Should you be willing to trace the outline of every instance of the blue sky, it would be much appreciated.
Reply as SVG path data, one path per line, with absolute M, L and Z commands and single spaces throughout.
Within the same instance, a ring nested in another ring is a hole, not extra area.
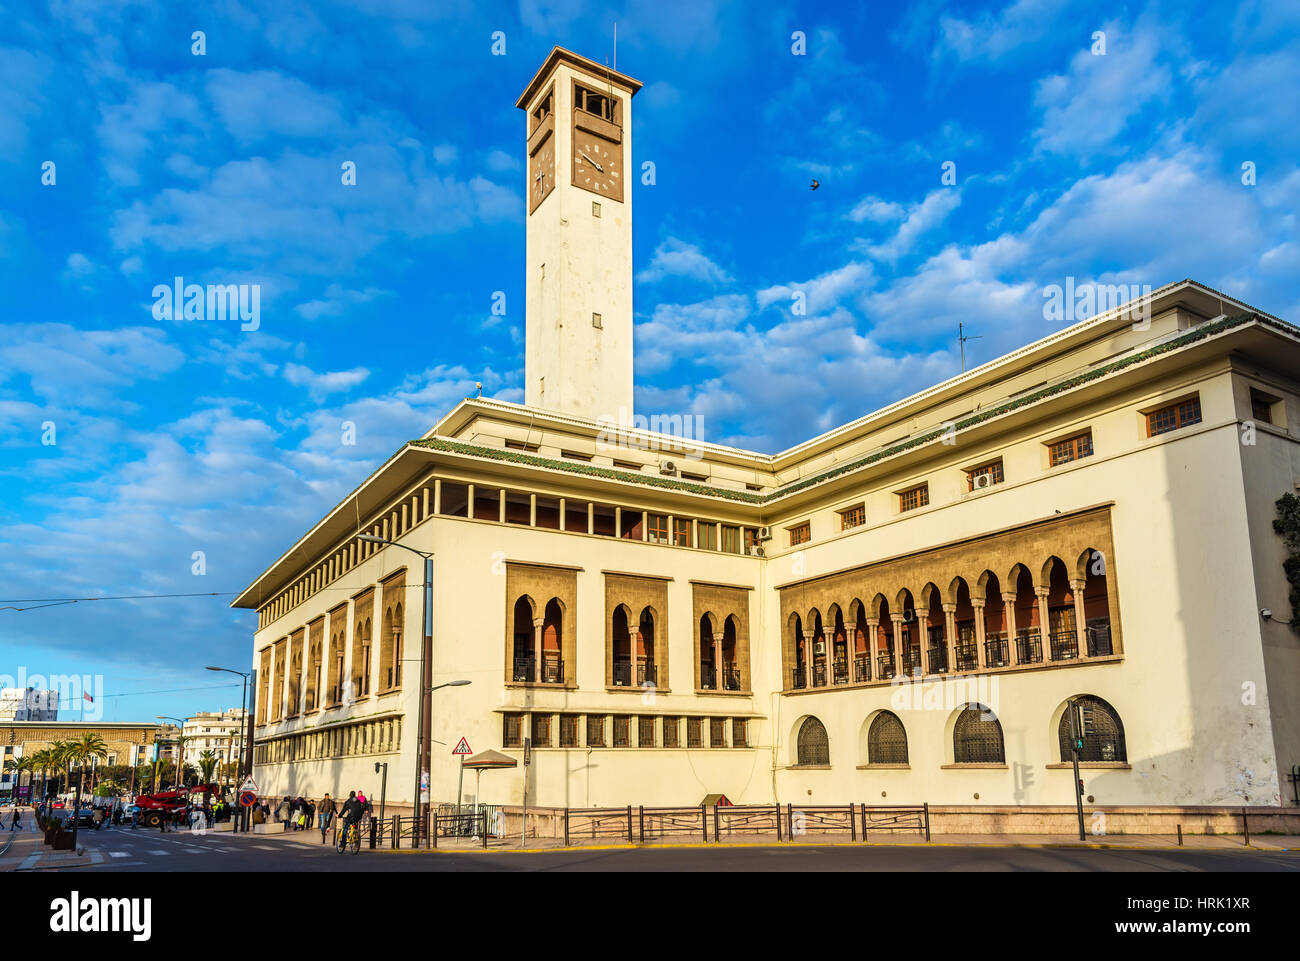
M 522 401 L 524 119 L 512 103 L 555 43 L 604 61 L 618 20 L 618 67 L 646 84 L 633 105 L 634 163 L 654 161 L 657 182 L 633 188 L 638 411 L 701 415 L 706 439 L 773 452 L 957 373 L 957 322 L 974 328 L 967 359 L 979 363 L 1047 334 L 1043 288 L 1066 281 L 1159 285 L 1190 276 L 1292 321 L 1300 317 L 1296 95 L 1300 88 L 1300 5 L 1279 3 L 1115 4 L 1030 0 L 1011 3 L 884 5 L 637 0 L 590 6 L 578 3 L 218 2 L 203 5 L 67 2 L 0 5 L 0 275 L 6 299 L 0 342 L 0 589 L 4 599 L 237 591 L 405 440 L 420 435 L 481 379 L 489 396 Z M 104 719 L 131 720 L 236 705 L 240 694 L 201 666 L 248 663 L 254 618 L 216 598 L 86 603 L 0 614 L 0 673 L 102 674 Z M 155 320 L 152 289 L 180 275 L 188 282 L 260 284 L 260 329 L 246 333 L 236 321 Z M 357 163 L 357 186 L 341 185 L 340 164 Z M 491 315 L 493 292 L 505 291 L 506 316 Z M 356 423 L 356 445 L 341 444 L 342 422 Z M 807 314 L 790 312 L 793 291 L 807 295 Z M 206 55 L 192 53 L 192 31 L 205 32 Z M 505 56 L 492 55 L 493 32 L 505 33 Z M 944 163 L 955 163 L 956 183 L 940 182 Z

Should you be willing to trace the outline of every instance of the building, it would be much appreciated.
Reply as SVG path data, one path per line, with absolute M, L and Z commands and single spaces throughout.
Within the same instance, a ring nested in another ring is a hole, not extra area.
M 85 734 L 96 734 L 103 740 L 108 752 L 100 764 L 104 766 L 129 765 L 133 767 L 151 760 L 153 746 L 158 737 L 159 727 L 156 723 L 112 722 L 79 723 L 71 722 L 0 720 L 0 752 L 3 762 L 32 755 L 61 741 L 79 740 Z M 23 773 L 17 785 L 19 796 L 32 797 L 31 785 L 35 783 L 39 792 L 41 771 Z M 15 781 L 7 772 L 0 781 L 0 795 L 12 797 Z
M 59 700 L 57 691 L 37 690 L 33 688 L 5 688 L 0 691 L 0 721 L 56 721 L 58 717 Z
M 1191 280 L 1171 283 L 775 455 L 735 449 L 629 424 L 632 314 L 628 124 L 638 81 L 556 48 L 519 98 L 528 128 L 527 404 L 469 398 L 399 450 L 250 584 L 232 604 L 254 610 L 255 775 L 267 795 L 378 792 L 374 761 L 389 763 L 388 804 L 410 804 L 417 788 L 424 563 L 418 552 L 433 554 L 428 680 L 437 690 L 429 696 L 430 798 L 454 801 L 459 781 L 451 749 L 461 738 L 532 762 L 483 779 L 485 802 L 528 802 L 540 806 L 689 805 L 718 792 L 737 802 L 1073 805 L 1068 702 L 1078 699 L 1087 796 L 1104 805 L 1274 805 L 1295 803 L 1282 774 L 1300 761 L 1300 637 L 1290 630 L 1283 546 L 1271 529 L 1275 502 L 1300 482 L 1300 329 Z
M 200 770 L 201 756 L 208 750 L 214 751 L 220 759 L 219 773 L 227 765 L 237 763 L 243 743 L 241 736 L 245 714 L 244 709 L 229 709 L 221 712 L 201 712 L 187 719 L 182 730 L 184 763 Z

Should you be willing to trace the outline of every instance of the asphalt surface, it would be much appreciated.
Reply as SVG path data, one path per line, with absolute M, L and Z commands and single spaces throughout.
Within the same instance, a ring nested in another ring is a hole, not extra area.
M 256 835 L 169 833 L 143 829 L 106 828 L 82 833 L 85 847 L 101 854 L 103 862 L 65 870 L 78 873 L 179 871 L 184 872 L 315 871 L 346 872 L 697 871 L 809 871 L 830 872 L 885 871 L 946 872 L 983 871 L 1051 872 L 1062 871 L 1139 872 L 1300 871 L 1300 852 L 1153 850 L 862 845 L 613 849 L 471 854 L 363 851 L 360 855 L 337 854 L 330 845 L 314 845 Z

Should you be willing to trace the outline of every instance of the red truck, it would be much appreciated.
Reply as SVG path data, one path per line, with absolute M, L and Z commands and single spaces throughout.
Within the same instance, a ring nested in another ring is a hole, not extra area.
M 214 783 L 186 788 L 159 792 L 147 795 L 137 795 L 135 802 L 139 809 L 139 823 L 146 827 L 158 827 L 164 818 L 174 819 L 179 815 L 183 814 L 193 795 L 198 797 L 194 802 L 196 806 L 206 806 L 209 796 L 220 797 L 222 792 L 219 785 Z

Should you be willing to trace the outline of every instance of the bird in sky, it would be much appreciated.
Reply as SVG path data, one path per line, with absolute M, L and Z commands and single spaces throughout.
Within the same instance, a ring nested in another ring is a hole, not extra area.
M 818 180 L 813 179 L 810 186 L 810 189 L 815 190 L 819 188 L 820 184 Z

